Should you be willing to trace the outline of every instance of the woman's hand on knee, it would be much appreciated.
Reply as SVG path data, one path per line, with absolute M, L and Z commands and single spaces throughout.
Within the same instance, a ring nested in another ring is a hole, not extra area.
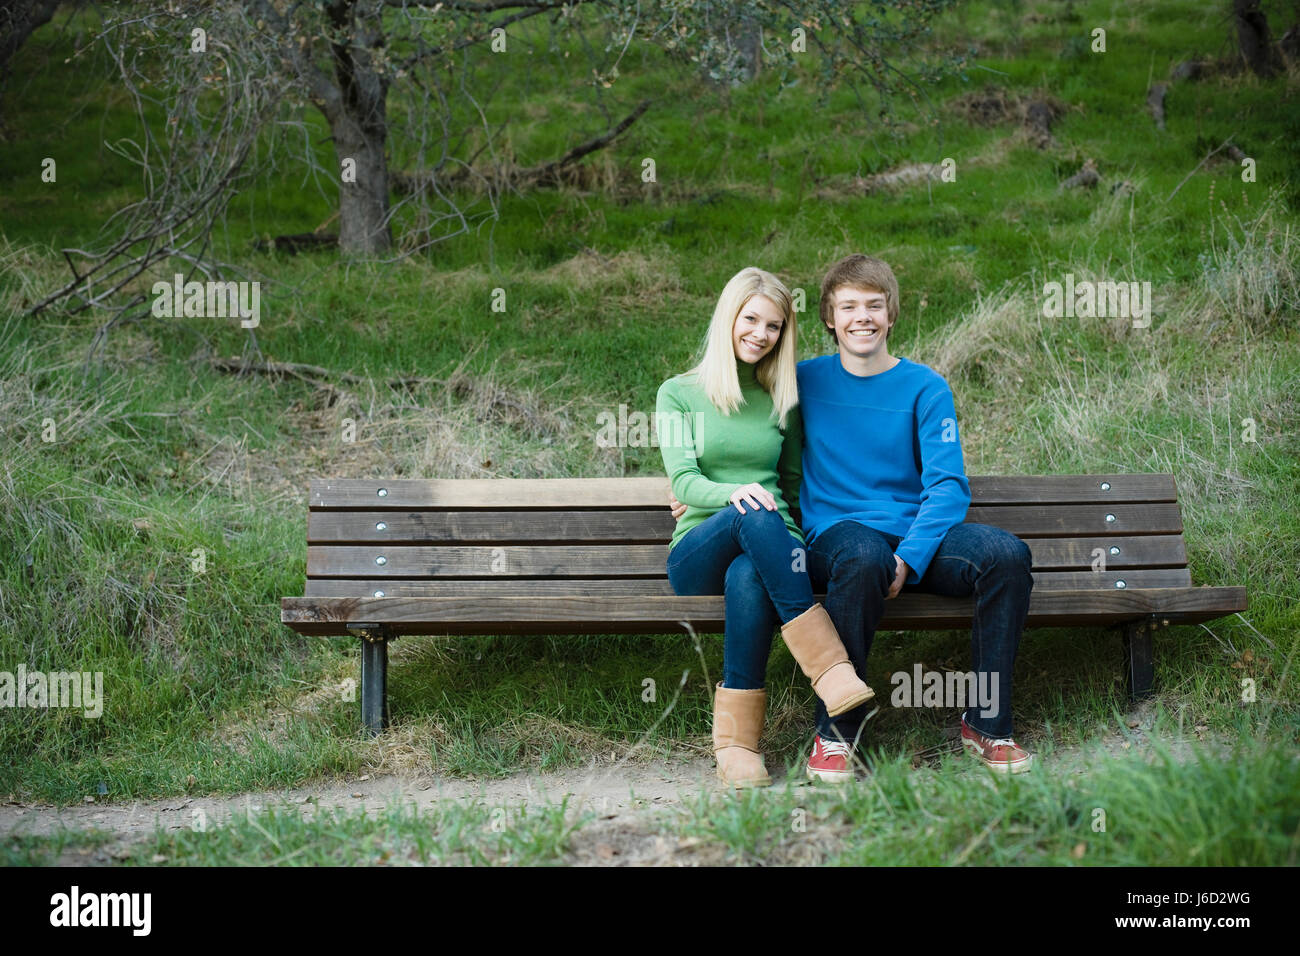
M 759 483 L 752 483 L 738 487 L 729 499 L 733 506 L 742 514 L 747 513 L 742 503 L 748 503 L 756 512 L 761 507 L 765 508 L 770 511 L 776 511 L 777 507 L 774 496 Z

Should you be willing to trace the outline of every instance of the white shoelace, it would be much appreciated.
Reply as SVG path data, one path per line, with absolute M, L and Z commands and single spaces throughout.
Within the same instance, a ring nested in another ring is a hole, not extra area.
M 992 739 L 985 737 L 977 731 L 970 729 L 978 736 L 988 741 L 990 747 L 1003 746 L 1020 749 L 1013 739 L 1007 738 Z M 969 723 L 964 725 L 969 728 Z
M 821 738 L 822 748 L 824 755 L 829 756 L 839 756 L 848 758 L 850 754 L 850 746 L 845 742 Z

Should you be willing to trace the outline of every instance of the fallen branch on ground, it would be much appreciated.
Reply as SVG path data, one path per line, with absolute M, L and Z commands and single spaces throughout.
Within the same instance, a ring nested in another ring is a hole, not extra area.
M 1175 188 L 1165 202 L 1169 202 L 1189 179 L 1198 171 L 1215 155 L 1222 151 L 1226 148 L 1231 146 L 1232 135 L 1218 147 L 1208 153 L 1197 165 Z
M 250 372 L 276 377 L 291 376 L 315 385 L 334 387 L 331 377 L 353 384 L 362 384 L 372 381 L 366 377 L 346 372 L 337 372 L 309 364 L 266 361 L 260 362 L 251 362 L 238 357 L 224 358 L 210 358 L 210 365 L 219 371 L 239 374 Z M 432 378 L 411 376 L 382 380 L 382 383 L 394 388 L 408 387 L 414 384 L 434 384 L 446 386 L 446 381 Z

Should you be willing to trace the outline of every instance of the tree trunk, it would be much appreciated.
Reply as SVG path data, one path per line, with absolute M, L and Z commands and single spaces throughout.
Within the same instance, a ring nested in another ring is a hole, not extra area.
M 8 82 L 13 58 L 35 30 L 51 20 L 58 5 L 58 0 L 5 0 L 0 5 L 0 141 L 9 137 L 3 110 L 3 98 L 9 87 Z
M 347 113 L 337 118 L 331 125 L 341 174 L 339 206 L 340 222 L 339 247 L 347 253 L 362 254 L 381 253 L 392 246 L 392 234 L 389 222 L 388 177 L 385 154 L 386 124 L 383 120 L 384 108 L 382 102 L 364 118 Z M 375 122 L 375 110 L 380 118 Z
M 751 15 L 743 15 L 741 19 L 738 34 L 736 40 L 743 62 L 747 81 L 752 81 L 760 74 L 762 66 L 761 47 L 762 36 L 760 23 Z
M 383 3 L 378 0 L 337 0 L 327 8 L 328 16 L 348 42 L 336 42 L 331 49 L 340 98 L 328 114 L 340 171 L 340 249 L 349 254 L 375 254 L 391 249 L 392 235 L 389 221 L 388 176 L 385 152 L 387 135 L 386 106 L 388 78 L 376 70 L 371 52 L 384 44 L 381 18 Z
M 1239 51 L 1249 67 L 1256 75 L 1267 78 L 1274 74 L 1276 66 L 1276 53 L 1273 48 L 1265 13 L 1260 8 L 1260 0 L 1233 0 L 1232 9 L 1238 37 Z
M 58 5 L 58 0 L 14 0 L 14 2 L 6 2 L 0 10 L 0 72 L 7 71 L 9 62 L 34 31 L 52 19 Z

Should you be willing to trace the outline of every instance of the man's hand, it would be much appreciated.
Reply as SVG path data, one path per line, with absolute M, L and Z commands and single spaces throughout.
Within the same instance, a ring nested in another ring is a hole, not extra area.
M 673 519 L 677 522 L 685 513 L 688 507 L 683 504 L 676 498 L 674 494 L 670 490 L 669 504 Z
M 902 558 L 895 554 L 896 568 L 895 575 L 885 599 L 891 599 L 896 597 L 900 593 L 906 579 L 911 572 L 911 568 Z

